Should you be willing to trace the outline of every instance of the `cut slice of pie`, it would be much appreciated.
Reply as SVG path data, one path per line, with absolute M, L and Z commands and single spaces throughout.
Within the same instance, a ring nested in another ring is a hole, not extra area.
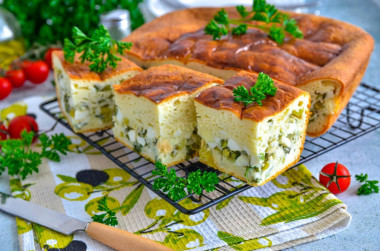
M 224 83 L 221 79 L 185 68 L 171 65 L 161 65 L 163 66 L 153 67 L 114 87 L 114 93 L 117 111 L 114 121 L 114 125 L 113 129 L 115 138 L 129 148 L 153 162 L 159 160 L 165 165 L 170 166 L 196 156 L 198 152 L 200 144 L 200 139 L 197 133 L 195 109 L 193 98 L 203 90 Z
M 198 133 L 202 139 L 201 148 L 199 154 L 200 161 L 223 172 L 230 174 L 254 186 L 262 185 L 297 163 L 303 149 L 309 113 L 310 95 L 306 92 L 275 80 L 277 92 L 274 96 L 268 96 L 262 102 L 262 107 L 256 103 L 249 104 L 246 108 L 242 103 L 234 101 L 233 89 L 242 85 L 249 90 L 257 81 L 256 73 L 240 72 L 234 77 L 226 81 L 223 86 L 216 86 L 203 91 L 195 100 L 198 128 Z
M 132 62 L 123 57 L 115 69 L 109 68 L 105 71 L 99 74 L 90 71 L 88 63 L 82 64 L 77 57 L 73 64 L 66 62 L 62 51 L 55 51 L 53 54 L 53 62 L 54 76 L 56 87 L 57 98 L 62 112 L 70 125 L 75 132 L 83 132 L 94 131 L 111 128 L 113 124 L 112 119 L 115 108 L 112 91 L 112 85 L 121 83 L 142 71 L 142 69 Z

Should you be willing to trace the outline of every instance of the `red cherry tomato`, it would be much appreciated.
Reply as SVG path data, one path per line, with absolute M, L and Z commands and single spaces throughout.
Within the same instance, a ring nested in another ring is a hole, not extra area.
M 9 96 L 12 90 L 12 85 L 10 81 L 8 79 L 0 77 L 0 100 L 2 100 Z
M 4 124 L 1 124 L 0 127 L 0 140 L 6 140 L 7 138 L 7 130 Z
M 52 68 L 52 52 L 58 50 L 59 50 L 61 49 L 55 48 L 49 48 L 46 52 L 44 58 L 44 60 L 50 69 Z
M 39 60 L 40 61 L 37 61 L 26 64 L 26 66 L 24 69 L 25 74 L 27 79 L 33 83 L 36 84 L 40 84 L 46 80 L 49 74 L 49 68 L 47 64 L 43 61 Z
M 24 69 L 32 63 L 33 62 L 29 60 L 25 60 L 21 62 L 21 69 L 24 70 L 26 70 Z
M 337 162 L 335 163 L 330 163 L 323 167 L 320 173 L 319 179 L 320 183 L 330 190 L 333 194 L 335 194 L 343 192 L 349 187 L 351 179 L 351 176 L 347 168 L 341 164 Z
M 19 70 L 11 70 L 7 71 L 6 75 L 4 76 L 8 79 L 9 79 L 13 87 L 17 88 L 22 86 L 24 84 L 25 80 L 25 75 L 23 71 L 24 70 L 17 69 Z
M 21 138 L 21 133 L 24 129 L 25 130 L 29 132 L 31 131 L 35 132 L 35 136 L 38 132 L 38 126 L 36 122 L 33 117 L 26 115 L 22 116 L 19 116 L 12 119 L 9 124 L 8 128 L 8 132 L 10 136 L 10 138 Z

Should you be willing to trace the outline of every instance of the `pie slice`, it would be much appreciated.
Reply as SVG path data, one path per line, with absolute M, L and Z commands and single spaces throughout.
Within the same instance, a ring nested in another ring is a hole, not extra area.
M 202 91 L 216 85 L 222 84 L 223 80 L 209 75 L 178 66 L 168 65 L 161 65 L 163 66 L 153 67 L 127 80 L 121 84 L 114 86 L 114 93 L 117 111 L 114 121 L 114 125 L 113 129 L 115 138 L 124 145 L 153 162 L 159 160 L 165 165 L 170 166 L 182 162 L 187 159 L 191 159 L 197 155 L 200 145 L 200 138 L 197 133 L 195 108 L 193 98 Z
M 255 85 L 257 78 L 256 74 L 242 71 L 232 78 L 226 81 L 223 86 L 215 86 L 204 91 L 195 99 L 198 127 L 198 133 L 202 139 L 201 148 L 199 154 L 199 160 L 204 163 L 223 172 L 230 174 L 244 181 L 253 186 L 264 184 L 297 163 L 303 149 L 309 113 L 310 95 L 306 92 L 286 84 L 276 81 L 277 93 L 264 99 L 261 106 L 256 103 L 252 103 L 245 107 L 242 103 L 234 101 L 233 89 L 242 85 L 248 89 Z
M 53 54 L 53 62 L 54 76 L 56 87 L 57 98 L 62 112 L 70 125 L 75 132 L 84 132 L 101 130 L 111 128 L 113 124 L 112 117 L 114 115 L 115 105 L 113 100 L 112 85 L 121 83 L 142 71 L 142 69 L 132 62 L 123 57 L 115 69 L 109 68 L 100 74 L 90 71 L 88 63 L 82 64 L 77 57 L 73 64 L 66 62 L 62 51 L 55 51 Z

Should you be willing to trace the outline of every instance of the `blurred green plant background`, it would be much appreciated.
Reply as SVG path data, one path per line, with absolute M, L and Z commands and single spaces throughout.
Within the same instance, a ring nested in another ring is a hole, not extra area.
M 142 0 L 4 0 L 1 6 L 14 14 L 20 24 L 26 47 L 29 48 L 36 43 L 43 45 L 63 43 L 64 38 L 71 36 L 72 27 L 76 26 L 87 34 L 91 34 L 98 26 L 100 22 L 100 15 L 117 8 L 127 9 L 130 13 L 131 23 L 131 29 L 133 30 L 144 24 L 144 18 L 138 6 Z

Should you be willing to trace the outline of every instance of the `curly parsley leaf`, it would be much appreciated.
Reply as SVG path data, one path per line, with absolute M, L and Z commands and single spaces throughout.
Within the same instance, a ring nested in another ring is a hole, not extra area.
M 215 190 L 215 185 L 219 182 L 219 178 L 215 172 L 210 172 L 198 170 L 194 172 L 190 172 L 187 179 L 180 177 L 178 177 L 174 169 L 168 171 L 166 166 L 161 163 L 158 160 L 155 164 L 156 169 L 152 171 L 152 175 L 158 175 L 163 176 L 154 180 L 153 187 L 156 190 L 161 190 L 166 193 L 167 193 L 168 197 L 176 201 L 184 197 L 189 194 L 194 193 L 199 195 L 205 190 L 208 192 Z
M 208 34 L 212 35 L 214 40 L 220 39 L 221 37 L 221 36 L 229 34 L 228 33 L 228 29 L 225 25 L 221 24 L 220 25 L 213 19 L 212 19 L 209 24 L 205 27 L 205 33 Z
M 286 31 L 293 36 L 297 38 L 303 38 L 303 34 L 302 32 L 297 25 L 297 23 L 295 19 L 290 19 L 288 15 L 287 14 L 285 19 L 284 17 L 284 27 L 285 31 Z
M 252 20 L 259 21 L 263 21 L 267 23 L 274 22 L 278 21 L 278 19 L 274 19 L 276 13 L 280 14 L 274 5 L 268 4 L 267 4 L 265 0 L 254 0 L 252 9 L 254 13 L 254 16 L 250 19 Z
M 214 17 L 214 19 L 217 23 L 227 25 L 229 25 L 229 21 L 227 11 L 226 13 L 225 9 L 222 9 L 216 13 Z
M 360 182 L 365 182 L 368 178 L 368 174 L 362 174 L 358 175 L 355 175 L 356 180 L 358 180 Z
M 46 134 L 44 134 L 40 135 L 39 139 L 42 145 L 42 149 L 41 156 L 49 159 L 53 161 L 59 162 L 60 161 L 60 157 L 58 153 L 60 153 L 64 155 L 66 155 L 68 148 L 72 141 L 68 138 L 62 133 L 60 134 L 52 135 L 50 139 Z
M 68 151 L 68 147 L 72 141 L 62 134 L 58 135 L 54 135 L 50 138 L 45 134 L 41 134 L 40 137 L 42 145 L 42 152 L 40 153 L 33 150 L 31 146 L 34 136 L 34 132 L 28 132 L 24 130 L 21 134 L 21 139 L 11 139 L 0 141 L 1 150 L 0 153 L 0 175 L 7 170 L 8 175 L 13 176 L 20 176 L 22 180 L 34 172 L 38 173 L 38 167 L 41 163 L 43 158 L 45 157 L 58 162 L 60 158 L 57 152 L 64 154 Z
M 89 37 L 82 32 L 78 27 L 74 27 L 72 31 L 72 36 L 73 42 L 66 38 L 64 41 L 64 49 L 63 49 L 66 61 L 73 63 L 75 58 L 76 53 L 80 54 L 79 58 L 80 58 L 82 64 L 86 61 L 90 63 L 90 70 L 99 73 L 105 71 L 109 67 L 116 68 L 118 61 L 122 60 L 114 54 L 119 54 L 123 55 L 125 50 L 131 49 L 132 43 L 117 41 L 111 38 L 110 34 L 102 24 L 98 29 L 94 31 L 91 37 Z
M 269 33 L 270 37 L 275 41 L 280 44 L 282 44 L 285 37 L 285 33 L 283 31 L 281 27 L 278 27 L 274 25 L 273 24 L 270 28 Z
M 380 182 L 376 180 L 369 181 L 371 180 L 368 180 L 368 174 L 361 174 L 359 175 L 355 175 L 356 180 L 357 180 L 362 183 L 364 182 L 358 190 L 357 194 L 360 195 L 368 195 L 374 193 L 379 193 L 379 187 L 377 184 Z
M 236 8 L 241 17 L 245 18 L 246 17 L 250 14 L 249 13 L 246 9 L 245 6 L 241 5 L 237 6 L 236 7 Z
M 273 79 L 269 77 L 270 76 L 266 74 L 261 72 L 262 73 L 259 73 L 257 81 L 254 87 L 256 89 L 260 92 L 265 94 L 273 96 L 276 94 L 277 90 L 273 83 L 274 83 Z
M 250 92 L 243 86 L 237 86 L 237 87 L 233 89 L 233 96 L 235 97 L 234 100 L 238 102 L 241 102 L 246 106 L 254 102 L 259 103 L 257 104 L 262 105 L 262 100 L 266 98 L 266 95 L 274 96 L 276 94 L 277 90 L 277 89 L 274 85 L 274 81 L 267 74 L 260 72 L 257 81 L 254 86 L 250 88 Z
M 239 36 L 240 35 L 245 34 L 247 30 L 247 25 L 245 24 L 242 24 L 238 25 L 239 26 L 233 28 L 232 30 L 232 34 L 235 35 Z
M 98 201 L 98 204 L 97 209 L 100 211 L 105 213 L 100 214 L 96 214 L 92 216 L 93 221 L 108 225 L 113 226 L 114 226 L 118 225 L 118 221 L 115 215 L 117 214 L 110 209 L 109 208 L 107 204 L 107 196 L 106 196 L 104 197 Z
M 287 33 L 296 38 L 303 38 L 303 34 L 297 25 L 296 20 L 289 17 L 289 15 L 279 12 L 274 5 L 267 4 L 265 0 L 254 0 L 251 12 L 241 5 L 235 7 L 241 18 L 237 19 L 229 19 L 227 12 L 223 9 L 217 12 L 214 17 L 204 28 L 204 32 L 207 34 L 212 35 L 214 40 L 220 39 L 223 35 L 227 35 L 230 31 L 234 35 L 238 36 L 241 35 L 246 34 L 248 26 L 260 29 L 268 33 L 269 37 L 277 43 L 282 44 Z M 257 21 L 265 23 L 263 24 L 252 24 L 251 21 Z
M 253 102 L 253 100 L 252 96 L 247 89 L 243 86 L 237 86 L 237 87 L 233 89 L 233 94 L 235 98 L 234 99 L 235 101 L 244 103 L 245 107 L 246 106 Z

